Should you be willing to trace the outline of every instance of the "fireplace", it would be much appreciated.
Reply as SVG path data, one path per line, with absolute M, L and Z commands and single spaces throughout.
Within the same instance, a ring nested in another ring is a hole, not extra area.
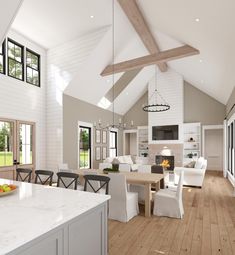
M 174 168 L 174 156 L 170 156 L 156 155 L 155 158 L 156 165 L 160 166 L 160 165 L 163 161 L 164 160 L 168 160 L 170 165 L 171 166 L 166 169 L 168 170 L 172 170 L 173 172 Z

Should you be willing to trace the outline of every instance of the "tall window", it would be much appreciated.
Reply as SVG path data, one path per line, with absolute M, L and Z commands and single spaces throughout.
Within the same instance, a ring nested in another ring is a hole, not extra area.
M 116 157 L 117 155 L 117 132 L 115 131 L 110 131 L 109 136 L 109 157 Z
M 0 73 L 5 74 L 5 40 L 2 45 L 0 47 Z
M 8 39 L 8 74 L 9 76 L 23 81 L 24 79 L 24 47 L 10 39 Z
M 79 167 L 85 169 L 83 168 L 87 169 L 91 168 L 91 128 L 82 126 L 80 126 L 79 129 Z
M 40 86 L 40 56 L 32 51 L 28 49 L 26 51 L 26 79 L 27 83 L 29 83 L 36 86 Z

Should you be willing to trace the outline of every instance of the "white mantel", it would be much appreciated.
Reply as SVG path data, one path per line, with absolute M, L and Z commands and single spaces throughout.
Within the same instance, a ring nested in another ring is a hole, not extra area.
M 165 112 L 153 113 L 148 113 L 149 138 L 149 144 L 167 144 L 165 143 L 172 144 L 183 143 L 183 126 L 184 114 L 183 110 L 184 106 L 183 93 L 183 76 L 179 74 L 173 70 L 169 68 L 167 72 L 157 72 L 157 88 L 160 93 L 169 105 L 170 105 L 171 109 Z M 162 126 L 164 125 L 179 125 L 179 140 L 169 141 L 152 141 L 152 126 Z M 148 97 L 150 98 L 155 88 L 155 80 L 154 76 L 150 82 L 149 81 L 148 88 Z

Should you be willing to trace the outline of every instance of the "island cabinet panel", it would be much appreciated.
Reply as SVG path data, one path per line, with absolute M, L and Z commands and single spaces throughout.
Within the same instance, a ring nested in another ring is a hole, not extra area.
M 21 252 L 15 254 L 22 255 L 44 255 L 48 254 L 53 255 L 63 255 L 63 232 L 62 230 L 50 235 L 39 241 L 35 244 L 31 244 L 31 246 L 27 249 Z
M 107 219 L 106 206 L 101 208 L 86 215 L 85 217 L 81 218 L 69 225 L 69 255 L 80 255 L 78 254 L 85 255 L 107 255 Z

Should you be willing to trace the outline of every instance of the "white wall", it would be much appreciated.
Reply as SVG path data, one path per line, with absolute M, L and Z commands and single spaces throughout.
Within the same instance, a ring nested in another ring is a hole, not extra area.
M 157 72 L 157 88 L 160 93 L 166 101 L 170 106 L 170 110 L 163 112 L 158 112 L 148 113 L 149 137 L 149 144 L 164 143 L 183 143 L 183 137 L 182 126 L 184 118 L 183 113 L 184 106 L 183 104 L 184 100 L 183 95 L 183 77 L 179 74 L 173 70 L 169 68 L 167 72 Z M 152 141 L 152 126 L 171 125 L 179 125 L 179 141 Z M 148 98 L 150 99 L 153 92 L 155 88 L 155 77 L 149 82 L 148 89 Z M 152 103 L 151 101 L 148 103 Z
M 36 168 L 46 168 L 46 144 L 45 135 L 46 131 L 45 118 L 45 111 L 46 107 L 45 94 L 46 89 L 45 80 L 46 52 L 44 49 L 20 35 L 13 31 L 9 31 L 8 37 L 16 41 L 41 55 L 41 86 L 40 88 L 4 75 L 0 74 L 0 100 L 1 104 L 0 111 L 0 116 L 5 118 L 36 122 Z
M 101 30 L 89 34 L 54 48 L 48 50 L 47 67 L 47 113 L 46 117 L 47 129 L 47 166 L 53 170 L 56 170 L 58 164 L 62 163 L 63 159 L 63 92 L 75 76 L 78 70 L 88 57 L 104 34 L 107 30 Z

